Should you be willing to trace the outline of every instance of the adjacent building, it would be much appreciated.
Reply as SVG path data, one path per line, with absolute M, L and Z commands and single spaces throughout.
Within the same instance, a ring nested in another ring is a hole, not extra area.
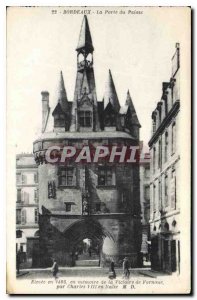
M 132 267 L 140 266 L 141 262 L 141 219 L 139 173 L 139 164 L 109 163 L 103 160 L 98 163 L 79 164 L 73 159 L 64 164 L 59 163 L 49 163 L 46 158 L 46 151 L 52 146 L 62 147 L 67 146 L 72 146 L 80 150 L 85 146 L 94 149 L 98 146 L 107 145 L 109 148 L 117 144 L 120 150 L 124 146 L 139 146 L 139 136 L 140 124 L 129 91 L 125 97 L 125 105 L 121 107 L 110 70 L 103 99 L 98 102 L 95 82 L 93 56 L 94 49 L 87 18 L 84 16 L 77 46 L 77 61 L 76 82 L 73 101 L 68 100 L 62 72 L 60 74 L 60 82 L 57 97 L 57 104 L 52 111 L 49 105 L 49 94 L 46 90 L 42 92 L 42 134 L 33 144 L 35 159 L 38 165 L 39 185 L 39 213 L 40 247 L 40 266 L 51 266 L 52 258 L 56 259 L 59 265 L 74 265 L 76 258 L 86 255 L 80 250 L 84 240 L 90 240 L 94 254 L 98 259 L 100 265 L 104 266 L 113 258 L 117 264 L 122 264 L 123 257 L 128 257 Z
M 143 255 L 145 261 L 149 261 L 150 259 L 150 226 L 149 222 L 150 218 L 150 164 L 149 162 L 145 162 L 142 164 L 140 164 L 140 202 L 141 206 L 142 226 L 142 240 L 141 251 Z
M 17 253 L 20 249 L 21 255 L 21 261 L 29 261 L 31 265 L 33 255 L 34 247 L 35 240 L 38 240 L 39 232 L 38 220 L 39 216 L 38 205 L 39 200 L 38 189 L 38 173 L 37 166 L 35 162 L 33 154 L 25 154 L 23 153 L 16 156 L 16 206 L 16 249 Z
M 150 209 L 151 207 L 150 218 L 151 240 L 152 256 L 151 261 L 153 269 L 162 270 L 170 273 L 180 271 L 180 215 L 179 173 L 180 159 L 179 148 L 180 150 L 180 132 L 179 128 L 180 108 L 180 85 L 179 81 L 180 73 L 180 48 L 177 42 L 175 53 L 172 58 L 172 70 L 171 77 L 168 82 L 163 82 L 162 87 L 162 94 L 161 98 L 152 114 L 152 136 L 149 142 L 151 157 L 150 201 Z

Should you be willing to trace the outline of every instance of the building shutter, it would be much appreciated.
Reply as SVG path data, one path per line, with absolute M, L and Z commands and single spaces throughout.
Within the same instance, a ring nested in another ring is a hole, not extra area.
M 24 208 L 21 212 L 21 224 L 24 224 L 22 225 L 26 224 L 26 211 Z

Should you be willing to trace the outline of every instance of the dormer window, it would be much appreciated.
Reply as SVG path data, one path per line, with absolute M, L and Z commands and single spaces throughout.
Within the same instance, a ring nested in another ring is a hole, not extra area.
M 54 117 L 54 126 L 57 127 L 64 127 L 65 125 L 65 118 L 64 114 L 60 113 L 59 114 L 55 114 Z
M 92 112 L 90 111 L 79 111 L 79 123 L 81 127 L 91 127 L 92 125 Z
M 104 122 L 105 126 L 111 126 L 109 127 L 113 126 L 116 126 L 116 118 L 115 114 L 111 113 L 110 115 L 106 115 L 105 120 Z

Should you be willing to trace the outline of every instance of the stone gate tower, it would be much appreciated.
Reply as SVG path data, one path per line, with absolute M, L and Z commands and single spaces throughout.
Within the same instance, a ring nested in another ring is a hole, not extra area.
M 131 97 L 128 90 L 124 107 L 120 106 L 111 72 L 109 71 L 104 97 L 102 101 L 97 101 L 93 63 L 93 53 L 94 49 L 87 19 L 84 15 L 77 48 L 77 74 L 73 101 L 68 101 L 62 72 L 60 74 L 60 81 L 56 106 L 52 112 L 49 106 L 49 93 L 45 91 L 42 93 L 42 134 L 34 143 L 34 156 L 38 165 L 39 179 L 39 200 L 40 256 L 40 266 L 50 266 L 52 258 L 56 258 L 60 265 L 74 265 L 76 260 L 75 253 L 80 251 L 83 239 L 88 239 L 92 241 L 92 248 L 97 254 L 101 266 L 106 265 L 112 257 L 116 263 L 121 263 L 123 258 L 127 255 L 133 267 L 140 265 L 141 232 L 139 182 L 139 166 L 135 164 L 129 164 L 116 162 L 110 163 L 103 161 L 85 164 L 70 160 L 66 164 L 48 163 L 46 159 L 46 152 L 49 147 L 56 145 L 60 147 L 73 146 L 79 150 L 85 145 L 93 149 L 99 145 L 106 145 L 110 147 L 117 144 L 119 148 L 123 146 L 139 146 L 139 132 L 140 126 Z

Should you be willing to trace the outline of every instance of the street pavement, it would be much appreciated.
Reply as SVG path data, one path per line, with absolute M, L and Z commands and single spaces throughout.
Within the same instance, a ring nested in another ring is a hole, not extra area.
M 107 278 L 109 274 L 109 269 L 105 268 L 95 267 L 75 267 L 71 268 L 60 268 L 59 271 L 58 276 L 59 278 L 66 277 L 100 277 Z M 51 278 L 53 277 L 50 268 L 46 269 L 33 269 L 20 270 L 20 274 L 18 275 L 18 279 L 32 279 L 47 278 Z M 165 274 L 152 271 L 148 268 L 141 268 L 137 269 L 134 269 L 130 270 L 130 278 L 135 277 L 147 277 L 156 278 L 161 276 L 165 276 Z M 122 269 L 117 268 L 116 271 L 117 278 L 122 278 Z

